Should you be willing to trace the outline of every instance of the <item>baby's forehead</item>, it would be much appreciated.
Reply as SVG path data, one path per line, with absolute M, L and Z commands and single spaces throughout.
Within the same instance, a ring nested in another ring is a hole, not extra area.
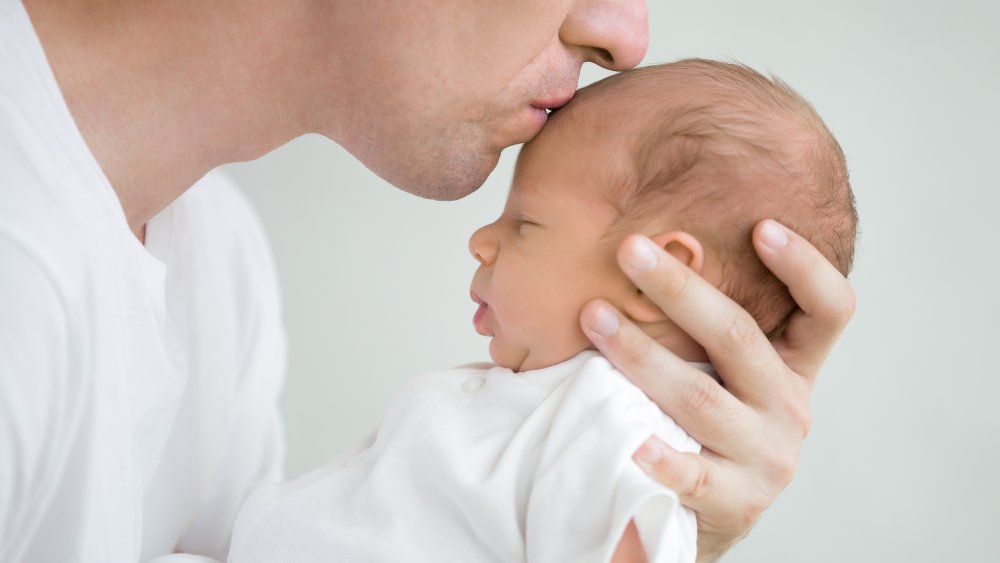
M 606 171 L 612 171 L 626 164 L 631 165 L 641 133 L 657 127 L 649 120 L 653 112 L 670 106 L 662 100 L 658 101 L 635 91 L 634 87 L 624 84 L 618 87 L 594 92 L 583 91 L 567 105 L 553 113 L 542 131 L 522 149 L 518 164 L 523 160 L 543 155 L 549 167 L 569 166 L 580 168 L 600 168 Z
M 571 102 L 553 114 L 545 129 L 551 132 L 558 132 L 568 137 L 595 144 L 619 143 L 621 135 L 645 127 L 650 127 L 649 116 L 654 112 L 663 110 L 671 105 L 669 97 L 649 95 L 637 81 L 620 81 L 606 87 L 600 88 L 593 86 L 580 90 Z
M 521 149 L 515 168 L 512 198 L 524 194 L 547 199 L 560 198 L 589 199 L 594 198 L 606 199 L 613 193 L 613 187 L 621 185 L 626 179 L 633 166 L 633 150 L 619 139 L 617 133 L 600 126 L 604 119 L 594 121 L 561 116 L 552 118 L 543 131 Z M 551 184 L 569 184 L 573 189 L 553 190 Z
M 529 169 L 535 176 L 539 167 L 578 178 L 582 187 L 592 188 L 572 195 L 579 197 L 598 195 L 613 202 L 622 195 L 623 188 L 636 181 L 640 169 L 647 168 L 646 161 L 661 158 L 646 151 L 650 136 L 664 129 L 664 122 L 675 107 L 680 111 L 680 104 L 674 103 L 673 96 L 655 96 L 644 90 L 644 84 L 633 81 L 623 81 L 609 87 L 585 89 L 571 102 L 553 114 L 542 131 L 521 149 L 515 170 L 515 178 Z M 679 95 L 682 90 L 678 87 L 676 91 Z
M 565 119 L 567 127 L 597 127 L 619 129 L 656 127 L 652 115 L 688 107 L 692 100 L 711 98 L 714 104 L 723 101 L 727 93 L 715 80 L 688 75 L 667 65 L 635 69 L 615 75 L 580 89 L 569 103 L 554 114 L 556 118 L 561 115 L 564 119 L 554 120 L 556 125 Z
M 622 182 L 634 175 L 636 167 L 641 167 L 650 159 L 661 159 L 662 155 L 650 154 L 649 148 L 660 137 L 683 133 L 686 121 L 697 111 L 691 101 L 707 99 L 711 89 L 680 76 L 675 77 L 663 72 L 644 72 L 640 69 L 618 75 L 582 89 L 571 102 L 553 114 L 543 130 L 525 148 L 527 153 L 540 152 L 553 155 L 551 165 L 558 166 L 567 161 L 569 165 L 591 167 L 599 164 L 608 182 Z M 588 154 L 586 162 L 574 162 L 569 156 L 575 152 Z

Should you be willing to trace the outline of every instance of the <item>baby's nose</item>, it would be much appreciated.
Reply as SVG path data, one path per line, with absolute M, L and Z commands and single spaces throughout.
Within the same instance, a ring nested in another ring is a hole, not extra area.
M 490 228 L 493 225 L 487 225 L 474 232 L 469 241 L 469 251 L 480 264 L 487 266 L 493 264 L 496 258 L 497 252 L 497 244 L 495 238 L 491 235 Z

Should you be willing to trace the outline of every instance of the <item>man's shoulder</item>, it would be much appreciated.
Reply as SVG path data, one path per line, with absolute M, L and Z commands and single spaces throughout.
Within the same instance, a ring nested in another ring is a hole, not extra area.
M 0 206 L 0 213 L 15 211 L 8 204 L 14 197 L 23 197 L 36 191 L 34 188 L 45 181 L 45 171 L 29 148 L 29 140 L 25 138 L 18 115 L 6 108 L 0 98 L 0 199 L 5 205 Z
M 23 272 L 23 268 L 15 269 L 12 265 L 15 260 L 19 263 L 31 262 L 35 273 L 43 273 L 55 283 L 76 269 L 85 268 L 88 237 L 80 235 L 79 225 L 86 222 L 79 218 L 84 209 L 75 208 L 73 201 L 64 199 L 56 188 L 53 171 L 47 168 L 45 158 L 13 121 L 14 116 L 0 107 L 0 240 L 5 259 L 2 264 L 4 276 L 15 276 Z
M 194 269 L 199 270 L 221 283 L 236 286 L 236 292 L 268 296 L 277 300 L 277 278 L 271 249 L 262 223 L 250 202 L 232 179 L 221 170 L 213 170 L 200 180 L 163 213 L 173 214 L 173 224 L 181 231 L 174 233 L 175 242 L 187 257 L 184 261 Z
M 221 169 L 214 169 L 209 172 L 196 183 L 178 199 L 199 212 L 203 211 L 209 213 L 219 222 L 239 222 L 250 221 L 257 222 L 257 217 L 250 203 L 239 187 L 231 177 Z
M 204 243 L 211 244 L 221 250 L 248 252 L 261 255 L 256 258 L 269 259 L 269 248 L 264 228 L 253 206 L 235 182 L 223 171 L 216 169 L 208 173 L 186 192 L 174 203 L 183 213 L 186 227 L 192 230 L 191 235 Z

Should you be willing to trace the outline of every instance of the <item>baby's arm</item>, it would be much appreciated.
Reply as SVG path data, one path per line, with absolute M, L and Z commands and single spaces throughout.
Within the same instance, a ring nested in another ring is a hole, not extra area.
M 611 559 L 611 563 L 647 563 L 648 560 L 646 556 L 645 550 L 641 543 L 634 521 L 630 521 Z

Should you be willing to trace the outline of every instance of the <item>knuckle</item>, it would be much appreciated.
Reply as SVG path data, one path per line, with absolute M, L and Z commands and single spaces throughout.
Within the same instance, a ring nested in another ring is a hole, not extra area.
M 661 283 L 661 289 L 667 298 L 672 300 L 676 300 L 681 298 L 688 293 L 690 279 L 687 271 L 682 268 L 667 268 L 665 269 L 660 269 L 659 272 Z
M 643 365 L 648 362 L 651 351 L 651 341 L 643 334 L 629 327 L 623 331 L 620 351 L 626 363 L 630 365 Z
M 856 311 L 857 303 L 857 299 L 856 294 L 852 288 L 848 287 L 841 305 L 838 312 L 838 317 L 844 326 L 850 321 Z
M 811 430 L 813 421 L 811 413 L 809 411 L 805 411 L 796 415 L 800 430 L 803 441 L 807 438 Z
M 797 471 L 797 456 L 785 454 L 772 454 L 766 460 L 765 471 L 768 479 L 782 490 L 793 480 Z
M 713 484 L 711 473 L 704 465 L 700 465 L 698 473 L 688 493 L 692 499 L 700 499 L 708 495 L 712 488 Z
M 684 397 L 684 403 L 689 411 L 694 412 L 716 411 L 720 408 L 722 387 L 718 385 L 712 380 L 705 381 L 702 377 L 691 381 L 688 385 Z
M 739 533 L 740 536 L 744 535 L 750 531 L 769 506 L 769 503 L 761 496 L 755 496 L 744 503 L 741 511 L 739 511 L 738 524 L 740 528 Z
M 813 421 L 813 417 L 810 408 L 798 401 L 792 401 L 788 407 L 788 412 L 794 425 L 800 430 L 802 439 L 808 435 L 811 429 Z
M 786 427 L 790 429 L 792 433 L 799 434 L 798 438 L 804 440 L 812 427 L 813 417 L 809 403 L 809 390 L 806 382 L 802 382 L 803 386 L 800 391 L 786 390 L 779 400 L 778 406 L 780 410 L 780 420 L 785 421 Z
M 829 303 L 829 307 L 824 311 L 830 322 L 841 328 L 845 327 L 853 317 L 857 306 L 856 295 L 852 288 L 848 286 L 837 298 Z
M 748 315 L 737 315 L 730 322 L 722 336 L 721 343 L 727 351 L 737 353 L 749 349 L 757 337 L 759 330 L 758 326 Z

